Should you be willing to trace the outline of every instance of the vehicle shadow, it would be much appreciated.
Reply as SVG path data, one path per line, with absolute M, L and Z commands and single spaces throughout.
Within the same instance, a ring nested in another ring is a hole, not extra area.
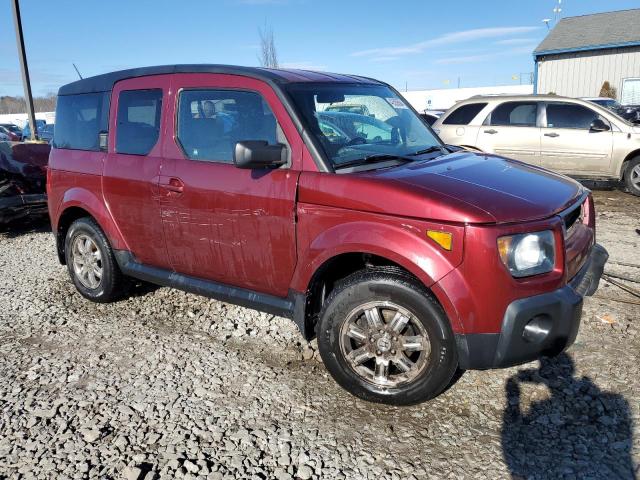
M 502 434 L 503 455 L 513 479 L 555 479 L 559 478 L 592 479 L 636 479 L 631 452 L 633 440 L 633 428 L 629 405 L 623 396 L 610 392 L 603 391 L 588 377 L 574 378 L 575 367 L 571 358 L 564 353 L 554 358 L 543 358 L 539 369 L 522 370 L 507 380 L 506 388 L 507 404 L 504 412 Z M 524 411 L 521 398 L 521 387 L 523 383 L 544 384 L 550 391 L 550 396 L 545 400 L 534 402 Z
M 48 216 L 42 214 L 41 216 L 29 217 L 13 220 L 5 224 L 0 224 L 0 235 L 9 238 L 15 238 L 24 235 L 34 233 L 48 233 L 52 231 L 50 222 Z

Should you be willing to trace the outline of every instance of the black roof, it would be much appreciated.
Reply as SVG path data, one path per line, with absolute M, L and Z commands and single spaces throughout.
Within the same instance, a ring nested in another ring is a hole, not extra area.
M 179 64 L 175 65 L 153 66 L 123 70 L 104 74 L 79 80 L 63 86 L 59 90 L 58 95 L 69 95 L 87 93 L 106 92 L 112 90 L 114 84 L 121 80 L 145 76 L 178 73 L 214 73 L 239 75 L 259 79 L 274 84 L 281 84 L 303 82 L 330 82 L 353 83 L 383 83 L 366 77 L 293 69 L 272 69 L 266 68 L 208 64 Z

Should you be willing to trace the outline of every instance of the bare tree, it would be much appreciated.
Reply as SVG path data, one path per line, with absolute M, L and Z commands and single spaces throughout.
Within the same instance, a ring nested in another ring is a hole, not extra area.
M 26 103 L 24 97 L 0 96 L 0 114 L 26 113 Z M 57 98 L 55 93 L 50 93 L 41 97 L 34 97 L 33 101 L 34 103 L 34 110 L 37 112 L 49 112 L 55 110 Z
M 263 28 L 258 28 L 260 39 L 260 51 L 258 58 L 262 67 L 271 68 L 279 68 L 277 51 L 275 44 L 273 30 L 269 25 L 265 24 Z

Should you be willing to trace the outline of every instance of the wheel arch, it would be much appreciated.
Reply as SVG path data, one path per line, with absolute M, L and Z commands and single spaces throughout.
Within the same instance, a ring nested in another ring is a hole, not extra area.
M 624 159 L 621 165 L 620 174 L 620 180 L 623 181 L 625 180 L 626 173 L 629 166 L 632 160 L 636 158 L 640 157 L 640 149 L 636 149 L 628 154 Z
M 395 273 L 408 278 L 422 286 L 433 295 L 444 310 L 454 331 L 459 331 L 461 327 L 457 314 L 445 292 L 428 276 L 416 274 L 417 266 L 405 261 L 397 261 L 391 257 L 396 255 L 382 255 L 368 251 L 350 251 L 336 254 L 325 259 L 313 272 L 306 285 L 305 294 L 304 317 L 298 320 L 304 325 L 303 332 L 308 340 L 314 338 L 319 314 L 327 298 L 338 282 L 357 271 L 369 269 Z M 425 278 L 429 279 L 426 283 Z
M 87 190 L 79 188 L 74 188 L 66 191 L 59 208 L 56 220 L 53 226 L 56 239 L 57 252 L 60 263 L 66 264 L 65 254 L 64 250 L 65 238 L 69 228 L 74 221 L 83 217 L 90 217 L 97 223 L 105 234 L 113 249 L 127 249 L 126 244 L 110 215 L 105 205 L 92 193 Z

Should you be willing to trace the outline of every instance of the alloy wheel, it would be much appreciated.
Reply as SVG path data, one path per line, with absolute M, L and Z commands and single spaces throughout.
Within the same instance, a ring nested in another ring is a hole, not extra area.
M 90 289 L 96 289 L 100 284 L 103 274 L 103 269 L 101 253 L 96 244 L 88 235 L 81 234 L 74 239 L 72 247 L 72 258 L 74 273 L 82 285 Z
M 630 180 L 633 185 L 639 190 L 640 190 L 640 164 L 638 164 L 631 170 L 630 175 Z
M 410 382 L 420 375 L 427 367 L 431 351 L 431 344 L 425 327 L 415 316 L 406 309 L 394 303 L 386 301 L 378 301 L 362 305 L 351 311 L 341 328 L 339 340 L 341 353 L 352 370 L 364 380 L 379 387 L 395 388 Z

